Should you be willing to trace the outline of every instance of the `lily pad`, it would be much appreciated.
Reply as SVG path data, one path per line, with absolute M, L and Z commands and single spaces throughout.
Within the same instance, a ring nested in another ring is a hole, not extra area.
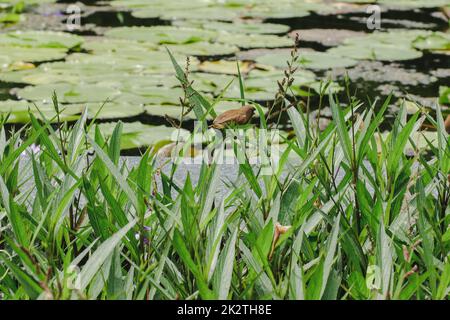
M 26 123 L 30 121 L 29 113 L 31 112 L 36 118 L 42 119 L 42 113 L 48 121 L 53 119 L 53 123 L 57 121 L 56 116 L 56 112 L 52 104 L 47 104 L 39 103 L 35 104 L 27 101 L 5 100 L 7 101 L 0 101 L 0 115 L 4 115 L 9 114 L 8 123 Z M 72 121 L 78 119 L 78 110 L 62 108 L 60 112 L 60 120 L 67 121 Z
M 83 38 L 79 36 L 72 34 L 60 32 L 48 31 L 17 31 L 13 32 L 0 34 L 0 46 L 8 45 L 9 46 L 32 47 L 59 48 L 64 48 L 69 49 L 81 45 L 83 42 Z
M 219 95 L 222 91 L 227 86 L 234 81 L 237 81 L 237 77 L 232 75 L 224 74 L 215 74 L 199 72 L 195 72 L 190 74 L 190 80 L 194 82 L 194 86 L 198 91 L 207 92 L 211 92 L 217 95 Z
M 394 1 L 388 0 L 378 0 L 378 2 L 384 4 L 395 7 L 416 8 L 433 8 L 448 5 L 448 0 L 397 0 L 393 2 Z
M 194 10 L 169 10 L 163 13 L 160 17 L 161 19 L 168 20 L 186 19 L 187 20 L 204 20 L 227 21 L 232 21 L 238 18 L 241 14 L 240 10 L 232 7 L 216 6 L 211 6 L 207 7 L 203 6 Z
M 158 51 L 149 51 L 149 52 L 126 55 L 112 54 L 103 54 L 95 55 L 80 53 L 70 55 L 67 59 L 67 61 L 72 63 L 72 65 L 60 65 L 59 67 L 67 69 L 78 68 L 83 68 L 93 71 L 100 70 L 105 68 L 110 70 L 108 73 L 112 70 L 125 72 L 134 74 L 153 73 L 174 73 L 173 65 L 169 57 L 166 52 Z M 186 57 L 178 54 L 175 57 L 180 65 L 184 65 L 185 63 Z M 195 70 L 199 61 L 194 58 L 190 59 L 191 70 Z
M 275 92 L 279 89 L 278 88 L 277 81 L 281 81 L 284 77 L 284 72 L 281 70 L 264 71 L 260 70 L 252 70 L 249 74 L 248 78 L 245 79 L 244 84 L 246 88 L 262 88 L 268 91 Z M 300 70 L 294 75 L 294 79 L 293 86 L 307 86 L 311 83 L 313 83 L 316 81 L 316 77 L 314 73 L 310 71 L 304 70 Z
M 236 61 L 218 60 L 220 61 L 205 61 L 198 66 L 199 71 L 214 73 L 228 74 L 237 75 L 238 71 Z M 239 61 L 239 65 L 240 71 L 243 74 L 247 73 L 252 68 L 252 63 L 244 61 Z
M 276 89 L 270 88 L 255 87 L 251 88 L 252 87 L 246 87 L 245 98 L 250 100 L 257 101 L 267 101 L 274 100 L 276 92 Z M 234 84 L 224 93 L 224 97 L 227 98 L 240 99 L 241 96 L 239 84 Z
M 23 77 L 27 76 L 28 75 L 33 74 L 34 70 L 33 70 L 27 69 L 29 70 L 11 71 L 0 72 L 0 81 L 12 83 L 27 83 L 23 81 Z M 5 58 L 5 64 L 10 62 L 8 62 Z M 1 60 L 0 63 L 2 63 Z
M 436 32 L 426 36 L 420 36 L 413 42 L 413 46 L 418 49 L 423 50 L 450 50 L 450 33 Z
M 353 66 L 359 63 L 354 59 L 348 58 L 341 55 L 335 54 L 329 51 L 325 52 L 317 52 L 305 51 L 300 53 L 300 57 L 299 62 L 303 67 L 314 69 L 322 69 L 345 68 Z M 258 57 L 256 60 L 257 62 L 265 65 L 269 65 L 282 68 L 286 68 L 286 62 L 290 60 L 290 56 L 288 52 L 277 52 Z
M 245 12 L 245 16 L 248 17 L 268 19 L 270 18 L 275 19 L 281 19 L 296 18 L 305 17 L 310 15 L 310 11 L 303 8 L 294 8 L 289 4 L 285 5 L 275 4 L 274 5 L 256 6 L 250 9 Z
M 344 41 L 344 45 L 350 45 L 359 47 L 363 47 L 367 45 L 380 44 L 386 44 L 395 45 L 399 47 L 411 48 L 414 40 L 421 36 L 426 36 L 432 33 L 424 30 L 391 30 L 387 32 L 376 31 L 372 33 L 354 37 L 348 38 Z
M 167 116 L 174 119 L 179 120 L 182 114 L 183 109 L 179 106 L 155 105 L 148 105 L 144 107 L 146 113 L 152 116 L 164 117 Z M 237 102 L 227 101 L 220 101 L 213 105 L 213 108 L 216 114 L 220 114 L 228 110 L 233 109 L 241 108 L 241 104 Z M 192 111 L 184 115 L 184 120 L 195 120 L 196 118 L 195 113 Z M 211 114 L 207 116 L 207 120 L 212 120 Z M 186 109 L 183 111 L 186 112 Z
M 149 115 L 163 118 L 167 116 L 168 117 L 174 119 L 179 120 L 183 112 L 183 111 L 182 107 L 178 106 L 170 105 L 160 105 L 150 104 L 143 107 L 144 111 Z M 195 115 L 193 111 L 187 113 L 184 118 L 186 120 L 190 120 L 195 119 Z M 186 108 L 184 111 L 186 114 Z
M 362 60 L 398 61 L 416 59 L 421 57 L 423 53 L 413 48 L 413 42 L 419 37 L 426 37 L 431 34 L 429 31 L 417 30 L 394 30 L 396 31 L 382 32 L 375 32 L 371 34 L 349 38 L 345 40 L 343 45 L 331 49 L 327 52 L 355 59 Z
M 104 38 L 100 40 L 96 37 L 94 38 L 88 38 L 83 44 L 83 48 L 91 53 L 96 54 L 103 54 L 107 53 L 116 54 L 135 54 L 136 52 L 149 51 L 153 51 L 158 49 L 158 46 L 155 44 L 138 42 L 124 39 Z
M 115 102 L 125 103 L 129 103 L 141 105 L 153 104 L 170 105 L 179 105 L 179 97 L 183 97 L 183 91 L 179 88 L 170 88 L 158 87 L 156 88 L 149 88 L 145 91 L 139 93 L 141 94 L 136 94 L 134 90 L 124 91 L 124 92 L 111 100 Z
M 133 149 L 153 145 L 162 141 L 173 141 L 177 135 L 177 129 L 164 126 L 155 126 L 143 124 L 139 122 L 123 123 L 123 133 L 121 143 L 121 150 Z M 114 130 L 116 123 L 100 123 L 98 126 L 100 130 L 106 137 L 110 137 Z M 185 135 L 189 134 L 188 131 L 181 129 L 181 134 Z
M 121 119 L 133 117 L 138 116 L 144 113 L 143 107 L 139 105 L 128 103 L 121 103 L 108 102 L 104 103 L 91 103 L 75 104 L 63 105 L 63 108 L 73 111 L 74 114 L 76 110 L 80 115 L 87 107 L 88 114 L 88 118 L 91 119 L 95 117 L 102 120 L 109 119 Z
M 290 29 L 288 25 L 269 23 L 258 23 L 254 22 L 242 23 L 230 23 L 215 21 L 211 22 L 200 24 L 203 28 L 217 31 L 234 33 L 241 34 L 283 34 L 287 33 Z
M 4 46 L 6 47 L 0 47 L 0 68 L 7 69 L 9 65 L 14 63 L 21 62 L 38 62 L 54 60 L 63 59 L 66 55 L 66 50 L 57 48 L 27 48 L 27 47 L 18 49 L 17 47 Z
M 338 56 L 347 57 L 354 59 L 363 60 L 370 60 L 393 61 L 411 60 L 419 58 L 423 55 L 420 51 L 410 48 L 388 44 L 378 43 L 374 43 L 369 45 L 354 46 L 348 45 L 344 45 L 328 50 L 329 54 L 334 54 Z
M 176 45 L 167 45 L 167 48 L 172 52 L 178 53 L 182 53 L 187 55 L 202 56 L 219 56 L 230 55 L 235 53 L 239 51 L 238 47 L 231 45 L 215 43 L 203 42 L 197 42 L 193 43 L 184 44 Z
M 181 3 L 179 1 L 167 0 L 152 0 L 151 2 L 147 0 L 114 0 L 109 2 L 110 5 L 116 7 L 140 8 L 147 8 L 145 7 L 155 8 L 162 7 L 166 9 L 174 9 L 176 4 L 178 3 L 178 8 L 183 7 L 195 7 L 196 5 L 200 6 L 205 4 L 203 0 L 192 0 L 188 2 L 179 4 Z
M 120 95 L 120 91 L 111 88 L 92 85 L 81 85 L 59 84 L 51 84 L 49 85 L 42 85 L 25 87 L 25 88 L 17 90 L 17 96 L 22 99 L 33 101 L 39 101 L 45 103 L 50 101 L 53 92 L 56 92 L 59 101 L 63 103 L 99 102 L 103 102 L 109 100 L 111 100 Z
M 105 35 L 109 37 L 122 39 L 133 40 L 143 42 L 159 44 L 186 44 L 196 42 L 212 40 L 216 35 L 216 32 L 192 28 L 180 28 L 169 26 L 157 26 L 153 27 L 124 27 L 114 28 L 106 32 Z
M 241 48 L 249 49 L 252 48 L 269 48 L 292 47 L 293 45 L 293 40 L 288 37 L 283 37 L 274 35 L 252 34 L 246 34 L 226 33 L 222 33 L 218 36 L 217 41 L 219 42 L 237 46 Z

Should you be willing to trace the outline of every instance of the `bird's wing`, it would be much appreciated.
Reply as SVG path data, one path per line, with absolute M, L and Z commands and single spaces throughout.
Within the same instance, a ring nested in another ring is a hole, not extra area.
M 249 118 L 246 113 L 240 113 L 235 121 L 239 124 L 243 124 L 247 123 L 250 119 L 251 117 Z
M 213 123 L 216 124 L 220 124 L 229 122 L 234 121 L 236 121 L 236 118 L 239 116 L 240 112 L 239 114 L 238 110 L 228 110 L 223 113 L 216 118 Z

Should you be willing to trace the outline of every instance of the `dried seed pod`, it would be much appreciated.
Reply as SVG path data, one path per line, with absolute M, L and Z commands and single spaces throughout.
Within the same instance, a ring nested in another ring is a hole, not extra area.
M 277 222 L 275 226 L 275 230 L 273 239 L 272 246 L 269 256 L 269 260 L 272 258 L 274 251 L 276 245 L 279 239 L 280 235 L 287 233 L 291 226 L 283 226 L 279 223 Z
M 277 231 L 280 235 L 283 234 L 287 233 L 288 231 L 291 227 L 292 226 L 283 226 L 279 223 L 277 223 L 275 227 L 276 227 L 276 233 Z
M 408 278 L 409 277 L 418 271 L 418 266 L 416 265 L 414 265 L 413 268 L 404 275 L 404 279 Z
M 408 249 L 404 244 L 402 247 L 403 251 L 403 255 L 406 262 L 407 260 L 409 263 L 410 259 L 410 255 Z
M 322 204 L 320 198 L 317 198 L 314 202 L 314 206 L 319 209 L 323 208 L 322 207 Z

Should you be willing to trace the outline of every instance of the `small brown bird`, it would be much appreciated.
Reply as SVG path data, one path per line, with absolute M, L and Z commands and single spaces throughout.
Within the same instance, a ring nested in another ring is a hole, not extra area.
M 449 114 L 446 119 L 445 122 L 445 126 L 446 132 L 450 134 L 450 114 Z
M 246 105 L 238 109 L 234 109 L 226 111 L 220 115 L 216 117 L 213 123 L 212 127 L 216 129 L 224 129 L 228 125 L 233 123 L 236 124 L 244 124 L 248 123 L 253 116 L 255 109 L 251 105 Z

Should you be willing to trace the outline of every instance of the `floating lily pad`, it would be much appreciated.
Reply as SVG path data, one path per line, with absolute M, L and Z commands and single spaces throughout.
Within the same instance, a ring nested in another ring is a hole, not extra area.
M 394 1 L 388 0 L 378 0 L 378 2 L 384 4 L 395 7 L 416 8 L 430 8 L 439 7 L 443 6 L 448 5 L 448 0 L 398 0 Z
M 60 48 L 64 48 L 69 49 L 81 45 L 83 41 L 83 38 L 79 36 L 67 33 L 50 31 L 18 31 L 2 34 L 0 34 L 0 46 L 8 45 L 9 46 L 32 47 Z
M 19 70 L 21 71 L 16 71 L 0 72 L 0 81 L 12 83 L 27 83 L 22 80 L 23 78 L 24 77 L 28 75 L 33 74 L 33 70 Z M 7 63 L 6 59 L 5 61 L 5 65 Z
M 149 88 L 145 91 L 140 92 L 140 94 L 136 94 L 133 89 L 128 91 L 124 90 L 124 92 L 113 99 L 114 102 L 129 103 L 143 105 L 151 104 L 172 105 L 179 105 L 179 98 L 183 96 L 183 91 L 179 88 L 170 88 L 158 87 L 156 88 Z
M 106 32 L 106 36 L 114 38 L 124 39 L 159 44 L 186 44 L 196 42 L 212 40 L 216 35 L 216 32 L 192 28 L 181 28 L 169 26 L 157 26 L 153 27 L 121 27 L 112 29 Z
M 103 54 L 107 53 L 118 54 L 135 54 L 136 52 L 149 51 L 153 51 L 158 49 L 158 46 L 156 44 L 146 43 L 122 39 L 104 38 L 100 40 L 96 37 L 94 38 L 88 38 L 83 44 L 83 48 L 91 53 L 96 54 Z
M 360 37 L 365 34 L 363 32 L 341 29 L 325 29 L 316 28 L 312 29 L 306 29 L 292 30 L 289 34 L 293 39 L 297 34 L 301 35 L 301 40 L 308 42 L 316 42 L 328 47 L 336 46 L 343 43 L 347 39 L 355 37 Z
M 1 0 L 0 4 L 0 8 L 2 8 L 2 5 L 6 5 L 7 8 L 9 4 L 12 5 L 23 2 L 26 5 L 32 5 L 46 3 L 54 3 L 58 0 Z
M 347 57 L 360 60 L 370 60 L 393 61 L 410 60 L 420 58 L 423 54 L 419 51 L 414 49 L 395 45 L 391 44 L 373 43 L 374 44 L 367 45 L 367 44 L 359 46 L 344 45 L 333 48 L 328 51 L 330 54 L 334 54 L 338 56 Z
M 92 85 L 81 85 L 59 84 L 51 84 L 49 85 L 42 85 L 25 87 L 25 88 L 17 90 L 17 96 L 20 98 L 32 101 L 49 102 L 54 91 L 56 92 L 59 101 L 63 103 L 99 102 L 103 102 L 109 99 L 111 100 L 120 95 L 120 91 L 111 88 Z
M 237 46 L 243 48 L 247 49 L 254 48 L 269 48 L 292 47 L 294 42 L 288 37 L 284 37 L 273 35 L 251 34 L 244 34 L 226 33 L 222 33 L 218 36 L 217 41 L 219 42 Z
M 282 34 L 286 33 L 290 30 L 289 26 L 281 24 L 267 23 L 258 23 L 254 22 L 244 23 L 230 23 L 214 21 L 212 22 L 204 23 L 200 23 L 200 26 L 206 29 L 209 29 L 217 31 L 234 33 L 243 34 L 241 33 L 250 34 Z
M 194 10 L 169 10 L 160 15 L 160 19 L 171 20 L 183 19 L 190 20 L 205 20 L 228 21 L 232 21 L 239 17 L 241 14 L 240 10 L 232 7 L 214 6 L 207 7 L 203 6 Z
M 195 4 L 204 5 L 204 1 L 200 0 L 192 0 L 188 2 L 180 4 L 179 1 L 165 0 L 152 0 L 151 2 L 147 0 L 114 0 L 109 2 L 110 6 L 120 7 L 137 8 L 154 7 L 159 8 L 157 7 L 162 7 L 167 9 L 172 8 L 177 8 L 173 5 L 179 4 L 178 8 L 187 4 L 187 7 L 191 6 L 195 6 Z
M 275 94 L 278 89 L 277 82 L 284 78 L 284 72 L 281 70 L 262 70 L 254 69 L 249 74 L 244 83 L 245 87 L 255 88 L 259 87 L 267 91 Z M 292 91 L 300 95 L 304 94 L 308 92 L 308 88 L 312 89 L 311 93 L 313 92 L 320 93 L 324 83 L 318 80 L 313 72 L 300 69 L 294 75 L 294 80 L 291 87 Z M 338 83 L 334 82 L 328 83 L 328 89 L 335 93 L 342 90 Z
M 121 143 L 121 150 L 133 149 L 148 146 L 150 146 L 162 141 L 173 141 L 177 134 L 177 129 L 164 126 L 154 126 L 143 124 L 139 122 L 123 123 L 123 133 Z M 102 123 L 98 125 L 101 132 L 107 137 L 111 136 L 117 123 Z M 181 134 L 185 135 L 190 134 L 185 130 L 181 129 Z
M 413 42 L 413 46 L 418 49 L 423 50 L 450 50 L 450 33 L 436 32 L 426 36 L 420 36 Z
M 296 18 L 305 17 L 310 15 L 309 11 L 302 8 L 298 9 L 299 8 L 294 8 L 289 5 L 284 6 L 282 5 L 278 5 L 274 4 L 269 6 L 256 6 L 250 9 L 245 12 L 245 16 L 249 17 L 258 18 L 268 19 L 270 18 L 275 19 L 279 19 Z
M 260 70 L 252 70 L 249 74 L 248 78 L 245 79 L 245 87 L 255 88 L 258 87 L 274 92 L 278 89 L 277 81 L 281 81 L 285 77 L 283 71 L 281 70 L 264 71 Z M 299 70 L 294 76 L 293 86 L 300 86 L 307 85 L 316 81 L 316 77 L 314 73 L 310 71 L 304 70 Z
M 72 63 L 72 65 L 64 65 L 58 66 L 67 69 L 78 68 L 82 68 L 94 71 L 104 68 L 109 69 L 109 74 L 111 70 L 120 71 L 134 74 L 147 73 L 174 73 L 173 65 L 167 52 L 157 51 L 150 51 L 143 53 L 138 53 L 126 55 L 114 54 L 101 54 L 95 55 L 80 53 L 70 55 L 67 59 L 67 61 Z M 185 63 L 186 57 L 178 54 L 175 57 L 180 65 L 184 65 Z M 195 70 L 198 62 L 195 58 L 191 58 L 190 61 L 191 70 Z
M 80 115 L 87 107 L 88 114 L 88 118 L 91 119 L 95 117 L 102 120 L 109 119 L 121 119 L 133 117 L 138 116 L 144 113 L 144 110 L 142 106 L 136 104 L 126 103 L 121 103 L 107 102 L 105 103 L 91 103 L 75 104 L 63 105 L 62 107 L 68 110 L 74 110 L 73 112 L 74 114 L 76 110 Z
M 123 69 L 116 69 L 108 65 L 103 64 L 81 63 L 74 61 L 70 61 L 68 62 L 61 62 L 41 64 L 40 66 L 34 69 L 14 72 L 8 72 L 0 73 L 0 80 L 7 82 L 12 82 L 34 84 L 69 83 L 76 84 L 81 82 L 90 83 L 96 83 L 105 80 L 114 78 L 117 79 L 122 75 L 127 75 L 132 76 Z
M 260 87 L 256 87 L 252 88 L 246 87 L 245 98 L 250 100 L 257 101 L 267 101 L 274 100 L 277 91 L 271 88 L 270 89 Z M 241 96 L 239 84 L 234 84 L 224 93 L 224 97 L 227 98 L 240 99 Z
M 236 61 L 218 60 L 220 61 L 205 61 L 198 66 L 198 69 L 201 71 L 214 73 L 229 74 L 237 75 L 238 71 Z M 240 61 L 239 64 L 240 72 L 243 74 L 247 73 L 251 69 L 252 65 L 250 62 L 246 62 Z
M 167 48 L 172 52 L 178 53 L 182 53 L 187 55 L 202 56 L 219 56 L 230 55 L 235 53 L 239 51 L 238 47 L 231 45 L 215 43 L 203 42 L 197 42 L 193 43 L 176 45 L 167 45 Z
M 349 58 L 330 52 L 314 52 L 306 51 L 300 53 L 299 63 L 303 66 L 307 68 L 316 69 L 323 69 L 344 68 L 353 66 L 359 63 L 354 59 Z M 286 62 L 290 60 L 290 56 L 288 52 L 278 52 L 269 54 L 257 58 L 256 61 L 262 64 L 269 65 L 282 68 L 286 67 Z
M 166 117 L 166 116 L 170 118 L 179 120 L 183 112 L 183 110 L 181 106 L 167 105 L 160 105 L 150 104 L 143 107 L 143 108 L 146 113 L 151 116 L 162 117 L 162 118 Z M 195 115 L 193 111 L 186 113 L 184 119 L 186 120 L 190 120 L 195 119 Z M 187 112 L 187 109 L 184 109 L 185 113 Z
M 81 70 L 69 70 L 65 73 L 58 70 L 37 67 L 33 72 L 23 73 L 23 76 L 19 78 L 16 82 L 20 82 L 35 85 L 44 84 L 61 83 L 80 84 L 78 83 L 91 84 L 97 84 L 101 86 L 106 86 L 116 88 L 125 88 L 138 91 L 150 87 L 163 86 L 172 87 L 180 83 L 175 77 L 168 77 L 165 75 L 134 75 L 113 70 L 108 71 L 99 69 L 99 72 L 104 71 L 100 74 L 94 73 L 88 71 L 84 72 Z
M 386 44 L 395 45 L 399 47 L 411 48 L 413 41 L 417 38 L 421 36 L 426 36 L 432 33 L 424 30 L 391 30 L 387 32 L 376 31 L 372 33 L 354 37 L 349 38 L 344 41 L 344 45 L 350 45 L 359 47 L 363 47 L 367 45 L 380 44 Z
M 261 77 L 262 76 L 254 77 L 254 74 L 252 74 L 247 78 L 245 80 L 245 88 L 263 88 L 267 90 L 271 89 L 273 91 L 278 89 L 277 80 L 280 80 L 284 77 L 281 71 L 278 77 L 273 76 Z M 299 76 L 296 77 L 295 81 L 298 85 L 307 83 L 315 81 L 315 75 L 307 71 L 303 76 L 299 72 Z
M 217 95 L 219 95 L 228 85 L 234 81 L 237 81 L 237 77 L 231 75 L 223 74 L 213 74 L 200 72 L 190 73 L 190 80 L 194 82 L 194 86 L 196 90 L 204 92 L 211 92 Z
M 39 103 L 35 104 L 27 101 L 5 100 L 7 101 L 0 101 L 0 115 L 4 115 L 9 114 L 8 123 L 26 123 L 30 121 L 29 113 L 31 112 L 36 118 L 42 119 L 42 113 L 48 121 L 53 119 L 53 123 L 57 121 L 56 116 L 56 112 L 52 104 L 47 104 Z M 72 121 L 78 119 L 78 110 L 71 109 L 65 110 L 67 109 L 62 108 L 60 112 L 60 120 L 68 121 Z
M 155 105 L 148 105 L 144 107 L 146 113 L 152 116 L 164 117 L 167 116 L 174 119 L 179 120 L 182 114 L 183 109 L 179 106 Z M 241 104 L 237 102 L 227 101 L 220 101 L 213 105 L 213 108 L 216 114 L 220 114 L 228 110 L 233 109 L 241 108 Z M 192 111 L 184 115 L 184 120 L 195 120 L 196 118 L 195 113 Z M 212 120 L 211 114 L 207 116 L 207 120 Z M 186 112 L 186 109 L 183 111 Z
M 11 64 L 18 62 L 38 62 L 54 60 L 63 59 L 66 55 L 66 50 L 57 48 L 22 48 L 18 49 L 17 47 L 4 46 L 6 47 L 0 47 L 0 70 L 2 67 L 5 69 Z
M 180 85 L 179 80 L 174 76 L 169 76 L 161 74 L 141 75 L 119 74 L 115 77 L 110 79 L 98 79 L 98 84 L 113 87 L 119 88 L 126 92 L 131 92 L 144 95 L 154 90 L 159 90 L 160 87 L 167 88 L 172 88 Z
M 326 93 L 337 93 L 343 90 L 343 86 L 342 88 L 337 82 L 331 82 L 327 83 L 322 81 L 313 81 L 315 82 L 306 83 L 302 86 L 304 86 L 311 89 L 315 92 L 319 94 L 322 92 L 326 84 L 327 84 L 327 89 Z M 305 93 L 305 89 L 299 88 L 300 87 L 294 85 L 292 88 L 293 92 L 298 94 L 301 95 Z

